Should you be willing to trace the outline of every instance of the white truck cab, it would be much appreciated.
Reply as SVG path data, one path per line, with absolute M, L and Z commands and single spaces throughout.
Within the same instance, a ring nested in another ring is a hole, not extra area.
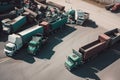
M 11 34 L 13 35 L 9 35 L 8 38 L 9 43 L 6 44 L 4 50 L 4 54 L 5 52 L 7 56 L 13 56 L 13 55 L 18 49 L 22 47 L 22 41 L 21 36 L 20 36 L 16 34 Z
M 3 31 L 8 32 L 6 33 L 10 33 L 10 24 L 8 24 L 12 21 L 11 20 L 7 18 L 8 19 L 5 19 L 1 21 L 2 23 Z
M 9 43 L 5 45 L 4 52 L 5 52 L 7 56 L 12 56 L 14 54 L 15 48 L 15 44 L 11 43 Z

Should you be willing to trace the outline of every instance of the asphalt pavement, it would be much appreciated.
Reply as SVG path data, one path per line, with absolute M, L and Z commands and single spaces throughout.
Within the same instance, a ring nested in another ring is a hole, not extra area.
M 102 52 L 104 54 L 102 54 L 95 59 L 82 66 L 78 68 L 72 72 L 70 72 L 65 68 L 64 63 L 68 55 L 72 53 L 72 49 L 76 49 L 77 50 L 82 46 L 93 41 L 97 39 L 99 34 L 101 34 L 109 30 L 116 28 L 120 28 L 120 13 L 112 13 L 108 11 L 107 12 L 104 8 L 82 1 L 84 0 L 51 0 L 53 1 L 60 4 L 65 5 L 67 10 L 71 8 L 76 9 L 81 9 L 86 12 L 90 13 L 90 21 L 86 23 L 86 24 L 82 26 L 74 25 L 69 25 L 65 27 L 62 31 L 59 31 L 53 35 L 50 36 L 48 41 L 46 45 L 41 48 L 39 52 L 36 56 L 34 56 L 27 54 L 25 49 L 21 49 L 18 53 L 17 55 L 12 58 L 7 57 L 3 52 L 4 46 L 7 42 L 7 35 L 3 36 L 2 37 L 0 41 L 0 80 L 88 80 L 86 79 L 93 80 L 119 80 L 120 78 L 119 73 L 120 75 L 120 51 L 119 46 L 120 48 L 120 42 L 119 42 L 111 48 L 108 49 Z

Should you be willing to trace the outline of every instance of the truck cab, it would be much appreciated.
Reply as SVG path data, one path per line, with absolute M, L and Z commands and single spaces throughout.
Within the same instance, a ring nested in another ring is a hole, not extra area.
M 7 45 L 6 43 L 4 50 L 7 56 L 12 56 L 15 50 L 16 46 L 14 44 L 10 43 L 8 43 Z
M 76 10 L 75 15 L 76 24 L 83 25 L 84 22 L 89 19 L 89 13 L 84 12 L 80 10 Z
M 8 23 L 12 21 L 11 20 L 7 18 L 7 19 L 2 20 L 2 24 L 3 30 L 4 31 L 8 33 L 10 33 L 11 29 L 10 31 L 10 26 L 12 26 Z
M 65 62 L 65 67 L 70 71 L 77 66 L 81 64 L 82 64 L 82 54 L 74 50 L 73 49 L 73 54 L 69 55 L 66 61 Z M 78 54 L 79 54 L 79 55 L 78 56 Z
M 4 52 L 7 56 L 13 56 L 16 51 L 22 46 L 22 40 L 20 36 L 15 34 L 11 34 L 13 35 L 9 35 L 8 38 L 8 43 L 5 45 Z
M 31 41 L 29 42 L 27 50 L 29 54 L 36 55 L 36 54 L 38 50 L 41 46 L 42 44 L 46 42 L 47 38 L 44 38 L 42 34 L 37 34 L 33 36 Z

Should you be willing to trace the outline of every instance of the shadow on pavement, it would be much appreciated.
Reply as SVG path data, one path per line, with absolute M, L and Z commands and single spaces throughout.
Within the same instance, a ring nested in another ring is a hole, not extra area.
M 51 35 L 50 34 L 49 39 L 45 45 L 41 48 L 40 49 L 38 53 L 35 57 L 42 59 L 47 58 L 45 59 L 49 59 L 53 56 L 51 55 L 54 55 L 55 51 L 53 51 L 53 48 L 60 43 L 63 42 L 62 38 L 63 38 L 71 33 L 76 30 L 75 28 L 68 26 L 67 26 L 61 30 L 59 30 Z
M 113 50 L 113 48 L 112 48 L 105 51 L 101 52 L 102 54 L 97 56 L 96 58 L 87 63 L 83 65 L 82 65 L 76 69 L 71 72 L 76 75 L 84 78 L 88 78 L 97 80 L 101 80 L 100 79 L 96 74 L 98 72 L 102 70 L 110 65 L 118 59 L 120 58 L 120 48 L 119 51 L 116 51 L 116 49 L 120 47 L 120 43 L 119 45 L 116 45 Z
M 98 26 L 95 21 L 91 20 L 88 20 L 84 22 L 83 26 L 86 27 L 97 28 Z
M 15 54 L 12 58 L 16 60 L 22 60 L 26 62 L 31 63 L 31 64 L 35 62 L 35 60 L 33 56 L 28 54 L 27 53 L 26 49 L 21 49 L 20 51 Z

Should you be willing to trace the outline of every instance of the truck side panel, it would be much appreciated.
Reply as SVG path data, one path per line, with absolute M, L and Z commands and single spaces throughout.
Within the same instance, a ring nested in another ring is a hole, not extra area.
M 63 18 L 61 19 L 56 21 L 52 23 L 51 24 L 52 30 L 54 30 L 66 24 L 67 22 L 67 18 Z
M 81 49 L 84 50 L 84 54 L 83 52 L 84 58 L 83 56 L 84 60 L 84 61 L 96 54 L 105 49 L 106 47 L 106 42 L 99 42 L 99 40 L 95 41 L 96 43 L 97 44 L 85 50 L 83 46 Z M 91 42 L 91 44 L 92 44 L 92 43 Z
M 23 44 L 28 42 L 32 37 L 34 35 L 37 33 L 43 33 L 43 27 L 41 26 L 35 25 L 37 26 L 34 26 L 19 33 L 18 33 L 22 38 Z
M 26 16 L 20 16 L 15 19 L 13 20 L 17 21 L 13 24 L 13 29 L 12 27 L 13 31 L 14 32 L 15 32 L 27 22 Z
M 95 55 L 101 51 L 107 48 L 108 46 L 108 45 L 110 38 L 107 36 L 103 34 L 104 35 L 100 35 L 98 39 L 98 40 L 92 42 L 84 46 L 79 49 L 79 53 L 80 51 L 84 57 L 83 58 L 84 62 L 85 61 L 91 57 Z

